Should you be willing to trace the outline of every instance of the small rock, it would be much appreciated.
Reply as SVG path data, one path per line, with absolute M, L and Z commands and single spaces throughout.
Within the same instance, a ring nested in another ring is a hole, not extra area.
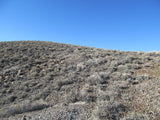
M 7 80 L 9 77 L 10 76 L 5 76 L 5 80 Z
M 134 85 L 139 84 L 139 81 L 136 80 L 131 83 Z
M 27 120 L 26 116 L 23 116 L 21 120 Z
M 119 86 L 119 88 L 124 89 L 130 88 L 129 87 L 129 85 L 127 81 L 122 81 Z
M 14 102 L 17 97 L 12 95 L 12 97 L 11 95 L 8 99 L 10 102 Z

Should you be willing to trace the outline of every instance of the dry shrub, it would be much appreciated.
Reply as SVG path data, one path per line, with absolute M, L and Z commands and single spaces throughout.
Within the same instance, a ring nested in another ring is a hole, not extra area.
M 105 72 L 103 72 L 97 73 L 97 72 L 93 74 L 87 79 L 88 84 L 91 85 L 103 84 L 107 84 L 109 79 L 109 73 Z
M 94 119 L 94 117 L 96 118 L 97 116 L 97 120 L 107 120 L 105 119 L 112 120 L 117 120 L 122 117 L 125 112 L 127 111 L 127 107 L 122 104 L 118 102 L 115 102 L 111 103 L 106 101 L 102 101 L 98 103 L 97 107 L 93 112 L 92 116 Z
M 80 92 L 79 94 L 78 90 L 74 89 L 72 89 L 67 95 L 65 99 L 67 103 L 74 103 L 80 100 Z
M 98 73 L 95 73 L 93 74 L 89 77 L 87 81 L 89 85 L 97 85 L 99 82 L 99 80 L 100 82 L 102 78 L 100 77 Z

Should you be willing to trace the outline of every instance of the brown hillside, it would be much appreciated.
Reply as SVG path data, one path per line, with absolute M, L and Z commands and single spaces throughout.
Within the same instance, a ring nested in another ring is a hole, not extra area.
M 9 120 L 65 120 L 159 120 L 160 118 L 160 53 L 156 52 L 150 52 L 146 53 L 142 52 L 124 52 L 112 50 L 108 50 L 70 45 L 50 42 L 30 41 L 21 41 L 17 42 L 0 42 L 0 119 Z

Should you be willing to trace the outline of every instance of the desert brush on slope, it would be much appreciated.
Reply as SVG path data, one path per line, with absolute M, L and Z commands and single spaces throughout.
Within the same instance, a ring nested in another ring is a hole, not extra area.
M 159 120 L 160 118 L 160 76 L 160 52 L 131 52 L 127 51 L 125 52 L 113 50 L 107 50 L 88 47 L 70 45 L 50 42 L 36 41 L 19 41 L 17 42 L 0 42 L 0 119 L 10 119 L 15 120 L 19 119 L 42 120 L 103 120 Z

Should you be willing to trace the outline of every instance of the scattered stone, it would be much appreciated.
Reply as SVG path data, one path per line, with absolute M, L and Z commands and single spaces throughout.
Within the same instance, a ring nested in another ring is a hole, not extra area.
M 136 80 L 131 83 L 134 85 L 139 84 L 139 82 L 140 81 Z
M 27 120 L 26 116 L 24 115 L 21 120 Z
M 9 102 L 14 102 L 17 97 L 13 95 L 12 95 L 8 98 Z
M 123 81 L 119 84 L 119 88 L 124 89 L 130 88 L 129 87 L 129 83 L 127 81 Z

